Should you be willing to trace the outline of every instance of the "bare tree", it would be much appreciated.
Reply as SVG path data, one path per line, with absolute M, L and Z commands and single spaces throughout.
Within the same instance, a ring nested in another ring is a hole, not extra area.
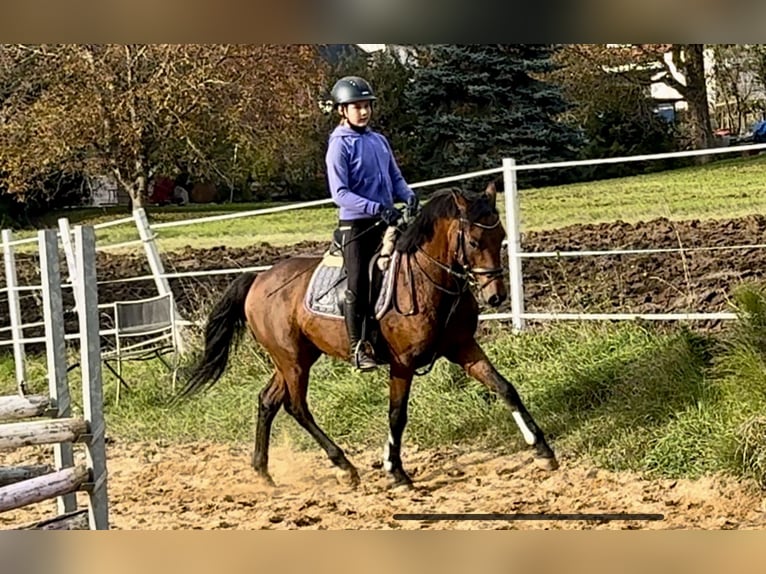
M 305 127 L 313 124 L 312 114 L 319 114 L 315 99 L 326 81 L 325 70 L 314 47 L 299 45 L 62 45 L 50 46 L 8 45 L 0 47 L 0 86 L 12 85 L 0 93 L 0 166 L 10 190 L 22 190 L 37 177 L 53 168 L 94 174 L 111 173 L 128 192 L 135 206 L 144 205 L 149 179 L 160 171 L 171 172 L 184 168 L 199 178 L 239 178 L 271 164 L 307 136 Z
M 713 74 L 716 109 L 715 117 L 720 125 L 725 125 L 736 134 L 742 133 L 753 119 L 761 116 L 761 110 L 764 103 L 764 86 L 760 71 L 763 47 L 759 45 L 722 44 L 713 46 L 714 64 Z

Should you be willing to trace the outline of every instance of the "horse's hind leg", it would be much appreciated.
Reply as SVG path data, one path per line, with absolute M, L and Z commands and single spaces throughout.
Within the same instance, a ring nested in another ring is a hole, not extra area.
M 285 396 L 285 382 L 279 372 L 275 372 L 268 383 L 259 394 L 259 404 L 255 443 L 252 461 L 253 468 L 268 484 L 273 485 L 273 481 L 268 471 L 268 465 L 269 447 L 272 423 L 283 403 Z
M 303 358 L 292 363 L 282 371 L 287 387 L 287 396 L 285 402 L 285 409 L 317 442 L 324 450 L 329 458 L 340 471 L 338 478 L 341 482 L 345 482 L 354 486 L 358 485 L 360 480 L 357 470 L 347 458 L 344 452 L 333 440 L 328 437 L 315 421 L 309 409 L 307 402 L 307 393 L 309 378 L 309 370 L 316 358 Z
M 559 467 L 554 452 L 548 444 L 541 429 L 537 425 L 533 418 L 524 405 L 516 389 L 493 366 L 475 340 L 456 347 L 446 358 L 462 366 L 468 374 L 501 396 L 511 410 L 514 418 L 527 444 L 536 448 L 536 461 L 540 467 L 549 470 L 554 470 Z

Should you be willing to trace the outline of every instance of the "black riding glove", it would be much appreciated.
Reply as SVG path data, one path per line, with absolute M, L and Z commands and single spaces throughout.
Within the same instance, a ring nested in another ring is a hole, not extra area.
M 409 220 L 414 219 L 418 212 L 419 204 L 419 200 L 416 194 L 413 194 L 407 202 L 407 216 Z
M 383 221 L 389 226 L 396 226 L 403 216 L 402 212 L 394 207 L 383 207 L 380 212 L 380 216 Z

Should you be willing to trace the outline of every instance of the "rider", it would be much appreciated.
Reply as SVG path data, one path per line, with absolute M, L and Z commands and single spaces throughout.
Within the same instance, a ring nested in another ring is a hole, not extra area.
M 381 134 L 368 127 L 376 97 L 368 82 L 361 77 L 347 76 L 337 81 L 331 91 L 334 107 L 341 118 L 340 122 L 330 135 L 326 156 L 327 178 L 332 199 L 339 208 L 339 226 L 347 275 L 347 288 L 344 299 L 344 313 L 349 336 L 351 357 L 360 371 L 374 369 L 377 364 L 365 339 L 363 328 L 368 313 L 369 299 L 368 267 L 371 260 L 380 243 L 387 226 L 397 226 L 403 213 L 393 205 L 396 200 L 406 202 L 410 215 L 417 210 L 418 198 L 404 180 L 387 139 Z

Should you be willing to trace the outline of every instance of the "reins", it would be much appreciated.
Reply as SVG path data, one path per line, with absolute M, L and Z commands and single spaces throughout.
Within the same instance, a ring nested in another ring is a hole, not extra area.
M 303 275 L 314 269 L 310 267 L 297 273 L 278 287 L 267 293 L 266 297 L 270 297 Z M 361 237 L 383 223 L 383 220 L 379 220 L 361 232 L 354 235 L 349 239 L 348 243 L 356 241 Z M 338 281 L 340 282 L 344 277 L 343 277 Z
M 434 353 L 428 365 L 423 369 L 414 371 L 415 376 L 424 376 L 432 370 L 438 358 L 438 347 L 439 337 L 445 335 L 447 327 L 469 285 L 476 287 L 481 290 L 503 274 L 503 267 L 491 268 L 469 267 L 465 243 L 466 229 L 471 226 L 476 226 L 486 230 L 495 229 L 500 223 L 499 215 L 497 219 L 493 224 L 487 224 L 471 221 L 464 217 L 459 218 L 461 226 L 456 249 L 452 259 L 461 267 L 462 271 L 457 270 L 433 257 L 419 246 L 416 252 L 423 255 L 430 262 L 456 280 L 458 285 L 456 290 L 452 290 L 437 282 L 425 269 L 417 257 L 414 257 L 415 263 L 428 282 L 441 292 L 454 298 L 443 324 L 437 331 L 437 337 L 434 343 Z M 407 259 L 411 299 L 413 303 L 413 310 L 406 315 L 412 315 L 417 312 L 417 297 L 411 263 L 413 254 L 408 254 Z M 394 306 L 398 313 L 405 315 L 400 310 L 397 299 L 395 285 L 393 296 Z M 486 282 L 484 286 L 479 286 L 478 275 L 485 275 L 491 280 Z

